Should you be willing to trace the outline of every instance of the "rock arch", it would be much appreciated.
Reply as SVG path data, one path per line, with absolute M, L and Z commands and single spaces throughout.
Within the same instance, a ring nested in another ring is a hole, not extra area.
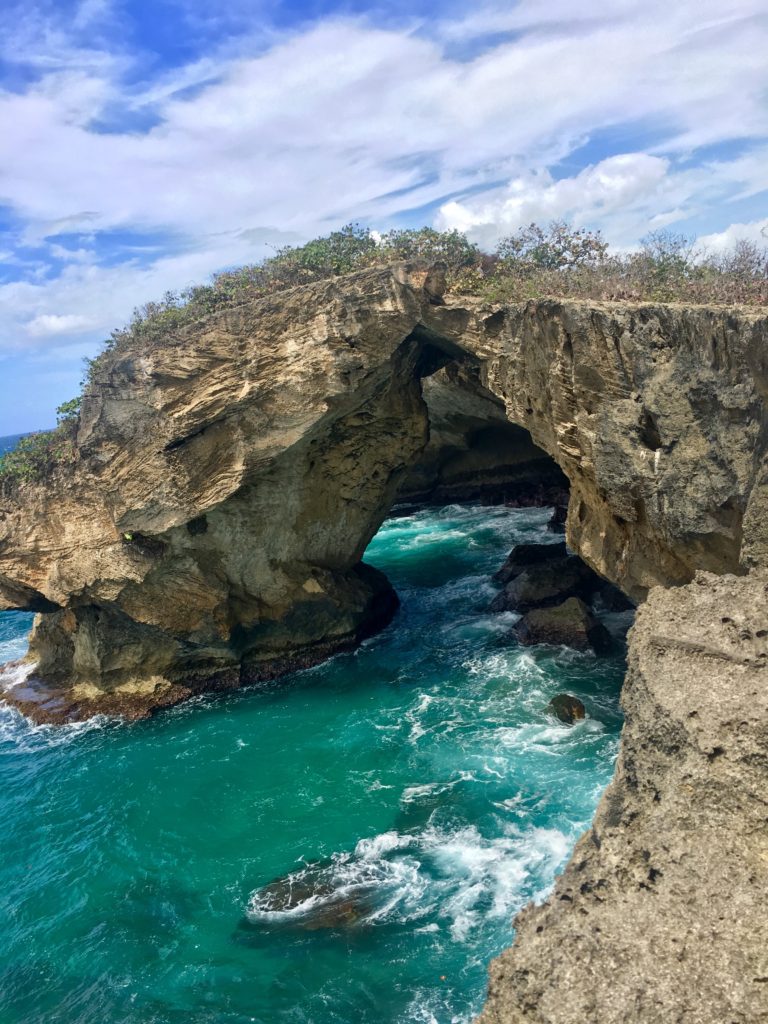
M 29 651 L 44 686 L 25 690 L 24 710 L 53 719 L 107 709 L 138 715 L 203 689 L 229 687 L 277 675 L 353 644 L 390 617 L 396 601 L 385 579 L 359 562 L 366 545 L 399 494 L 419 493 L 411 467 L 429 443 L 429 392 L 476 424 L 476 454 L 516 439 L 545 466 L 551 456 L 571 482 L 568 540 L 595 568 L 638 600 L 654 585 L 687 582 L 697 568 L 732 572 L 763 556 L 762 519 L 766 319 L 722 311 L 546 302 L 495 308 L 469 297 L 440 297 L 424 268 L 402 265 L 300 288 L 225 311 L 171 333 L 160 344 L 112 353 L 83 401 L 77 460 L 45 483 L 24 483 L 5 495 L 0 520 L 0 606 L 41 610 Z M 461 459 L 445 480 L 447 442 L 427 488 L 461 486 Z

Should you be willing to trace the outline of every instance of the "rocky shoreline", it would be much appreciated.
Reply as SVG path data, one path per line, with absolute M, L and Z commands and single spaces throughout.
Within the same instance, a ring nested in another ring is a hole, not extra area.
M 615 776 L 599 805 L 591 830 L 581 839 L 549 898 L 540 906 L 530 905 L 515 919 L 516 943 L 492 964 L 488 1002 L 477 1024 L 627 1024 L 711 1024 L 757 1024 L 768 1019 L 768 915 L 764 914 L 768 884 L 768 815 L 765 792 L 768 763 L 768 580 L 764 577 L 718 577 L 702 573 L 688 586 L 672 589 L 655 588 L 639 610 L 631 634 L 628 672 L 621 698 L 626 717 Z

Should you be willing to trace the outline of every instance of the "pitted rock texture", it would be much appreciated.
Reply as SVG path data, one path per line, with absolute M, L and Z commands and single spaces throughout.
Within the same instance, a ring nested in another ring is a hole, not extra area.
M 655 588 L 638 613 L 631 635 L 629 670 L 622 697 L 626 719 L 616 773 L 599 806 L 592 828 L 578 843 L 568 866 L 543 906 L 530 905 L 516 917 L 516 943 L 492 964 L 488 1001 L 477 1024 L 758 1024 L 768 1021 L 768 802 L 768 577 L 700 574 L 686 587 L 671 589 Z
M 395 602 L 384 580 L 359 563 L 366 546 L 422 457 L 441 473 L 447 464 L 430 454 L 430 391 L 445 398 L 445 383 L 461 392 L 461 424 L 442 418 L 447 436 L 472 436 L 485 417 L 494 432 L 505 414 L 530 453 L 548 452 L 570 480 L 568 546 L 637 601 L 654 585 L 688 582 L 698 568 L 723 573 L 764 562 L 768 543 L 765 396 L 768 322 L 764 314 L 713 309 L 544 301 L 503 308 L 463 296 L 437 296 L 442 280 L 422 266 L 400 265 L 299 288 L 215 314 L 170 333 L 159 343 L 111 354 L 84 400 L 76 460 L 44 484 L 26 483 L 4 491 L 0 500 L 0 607 L 40 610 L 29 653 L 37 667 L 20 704 L 40 717 L 82 716 L 106 709 L 141 714 L 197 691 L 266 679 L 352 645 L 391 616 Z

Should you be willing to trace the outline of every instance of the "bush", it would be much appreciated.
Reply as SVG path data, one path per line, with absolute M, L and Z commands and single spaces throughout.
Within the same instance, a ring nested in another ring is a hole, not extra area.
M 56 412 L 57 418 L 57 427 L 53 430 L 36 432 L 23 436 L 14 448 L 0 456 L 0 485 L 20 481 L 32 480 L 49 476 L 55 467 L 75 460 L 76 454 L 75 440 L 79 416 L 81 398 L 77 397 L 59 406 Z

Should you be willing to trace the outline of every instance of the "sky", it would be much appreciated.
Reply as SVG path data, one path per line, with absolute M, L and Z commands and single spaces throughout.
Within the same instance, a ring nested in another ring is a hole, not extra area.
M 525 224 L 559 219 L 601 230 L 613 245 L 629 250 L 650 230 L 665 228 L 699 237 L 712 250 L 742 238 L 768 242 L 768 8 L 764 0 L 523 0 L 499 2 L 281 0 L 50 0 L 2 1 L 0 24 L 0 436 L 53 425 L 56 406 L 78 393 L 85 360 L 143 302 L 208 278 L 215 271 L 260 259 L 286 244 L 298 244 L 354 220 L 378 230 L 427 224 L 461 230 L 486 247 Z

